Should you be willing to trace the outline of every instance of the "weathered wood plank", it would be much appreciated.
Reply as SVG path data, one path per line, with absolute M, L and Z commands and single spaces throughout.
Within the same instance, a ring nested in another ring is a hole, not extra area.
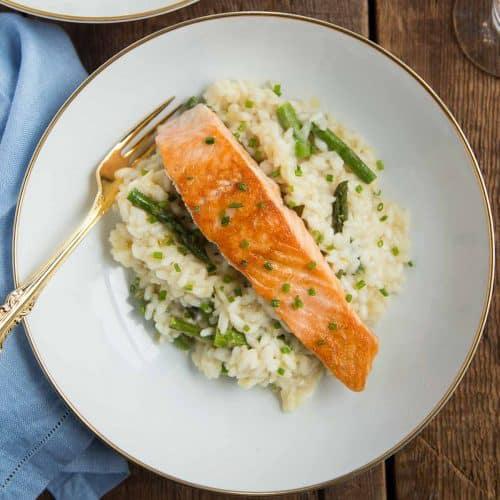
M 393 469 L 397 498 L 498 498 L 500 494 L 498 482 L 500 460 L 498 406 L 500 387 L 499 350 L 498 333 L 500 329 L 500 297 L 498 292 L 493 300 L 488 324 L 476 355 L 467 374 L 452 398 L 439 415 L 412 443 L 395 456 Z M 430 83 L 455 115 L 467 135 L 478 158 L 488 188 L 495 221 L 500 217 L 500 175 L 498 160 L 500 155 L 499 122 L 500 81 L 478 70 L 462 53 L 454 37 L 452 22 L 453 0 L 424 0 L 417 2 L 409 0 L 376 0 L 376 11 L 379 42 L 405 61 Z
M 202 16 L 224 12 L 252 10 L 291 12 L 297 14 L 315 17 L 338 24 L 363 34 L 368 35 L 368 0 L 340 0 L 333 2 L 322 0 L 303 0 L 299 2 L 294 0 L 217 0 L 209 1 L 203 0 L 198 3 L 176 12 L 148 19 L 128 23 L 87 25 L 57 22 L 70 34 L 84 65 L 89 71 L 93 70 L 119 51 L 140 38 L 164 27 L 172 25 L 182 21 Z

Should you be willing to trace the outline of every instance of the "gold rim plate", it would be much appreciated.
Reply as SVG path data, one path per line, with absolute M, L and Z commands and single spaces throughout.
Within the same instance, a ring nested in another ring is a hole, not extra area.
M 123 55 L 148 41 L 171 31 L 194 24 L 220 18 L 246 16 L 263 16 L 287 18 L 315 24 L 335 30 L 355 39 L 377 50 L 398 65 L 425 89 L 446 116 L 458 135 L 468 156 L 481 192 L 486 218 L 488 222 L 489 248 L 489 270 L 488 283 L 484 293 L 484 301 L 481 317 L 472 344 L 464 362 L 447 391 L 431 411 L 412 432 L 385 453 L 361 467 L 347 474 L 328 481 L 301 488 L 289 490 L 261 492 L 221 490 L 191 483 L 172 476 L 145 464 L 122 450 L 94 428 L 91 423 L 80 415 L 52 378 L 37 351 L 27 322 L 23 320 L 28 339 L 35 355 L 44 373 L 67 404 L 86 426 L 100 437 L 107 444 L 130 460 L 159 475 L 186 485 L 216 492 L 244 495 L 274 495 L 307 491 L 325 487 L 351 478 L 369 469 L 397 452 L 420 433 L 427 424 L 434 418 L 447 402 L 462 379 L 477 349 L 485 324 L 492 296 L 494 273 L 494 242 L 493 219 L 485 185 L 476 159 L 469 143 L 456 120 L 443 102 L 427 83 L 408 66 L 385 49 L 366 38 L 345 28 L 317 19 L 292 14 L 257 11 L 248 11 L 211 15 L 187 21 L 165 28 L 140 39 L 112 57 L 87 78 L 74 92 L 63 105 L 53 119 L 38 144 L 26 173 L 21 189 L 15 216 L 13 244 L 12 249 L 15 286 L 19 286 L 19 275 L 16 256 L 19 216 L 28 180 L 35 164 L 39 153 L 52 129 L 66 109 L 84 88 L 91 83 L 93 79 Z
M 36 16 L 51 19 L 63 21 L 85 23 L 111 23 L 138 20 L 161 15 L 177 10 L 196 2 L 200 0 L 181 0 L 171 5 L 156 9 L 126 15 L 116 16 L 78 16 L 63 14 L 57 12 L 31 8 L 20 3 L 9 0 L 1 0 L 0 3 L 15 10 Z

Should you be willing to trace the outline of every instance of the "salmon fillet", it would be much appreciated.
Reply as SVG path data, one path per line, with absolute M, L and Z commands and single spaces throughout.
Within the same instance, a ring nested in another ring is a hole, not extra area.
M 207 107 L 200 104 L 160 127 L 156 140 L 167 173 L 174 183 L 196 223 L 207 239 L 216 244 L 225 258 L 249 280 L 256 292 L 273 306 L 277 314 L 300 341 L 319 358 L 332 373 L 349 388 L 355 391 L 363 390 L 374 358 L 378 350 L 378 339 L 362 322 L 345 298 L 342 286 L 299 217 L 284 205 L 277 184 L 267 177 L 219 118 Z M 309 289 L 315 289 L 315 295 L 310 295 Z

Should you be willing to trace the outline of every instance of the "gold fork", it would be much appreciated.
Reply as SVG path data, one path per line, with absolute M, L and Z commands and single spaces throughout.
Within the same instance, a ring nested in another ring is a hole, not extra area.
M 99 221 L 112 205 L 118 192 L 120 180 L 114 177 L 115 172 L 122 168 L 134 165 L 142 159 L 151 155 L 155 148 L 154 141 L 156 127 L 167 120 L 182 107 L 178 106 L 166 115 L 160 123 L 150 128 L 140 140 L 125 152 L 126 147 L 131 145 L 154 119 L 160 115 L 173 101 L 175 97 L 170 97 L 142 120 L 111 149 L 96 169 L 97 193 L 91 208 L 80 225 L 51 258 L 41 267 L 24 283 L 9 294 L 4 305 L 0 306 L 0 350 L 10 330 L 22 320 L 31 310 L 39 294 L 44 286 L 68 256 L 78 245 L 94 225 Z

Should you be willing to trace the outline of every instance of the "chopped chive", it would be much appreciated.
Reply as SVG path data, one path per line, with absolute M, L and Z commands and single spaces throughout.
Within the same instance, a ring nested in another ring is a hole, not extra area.
M 238 208 L 242 208 L 244 205 L 241 203 L 237 202 L 233 202 L 228 205 L 228 208 L 234 208 L 234 209 Z
M 173 238 L 170 236 L 163 239 L 158 242 L 160 246 L 171 246 L 174 242 Z
M 181 272 L 181 268 L 179 264 L 178 263 L 174 263 L 173 266 L 176 272 L 179 272 L 177 273 Z
M 200 207 L 201 206 L 197 205 L 193 207 L 193 211 L 196 213 L 200 212 Z
M 152 253 L 152 257 L 159 260 L 163 259 L 163 252 L 159 251 L 156 251 Z
M 234 295 L 240 297 L 243 295 L 242 290 L 243 289 L 239 288 L 240 287 L 234 289 Z
M 385 288 L 386 287 L 379 289 L 379 292 L 385 297 L 387 297 L 389 294 Z
M 384 207 L 384 205 L 381 201 L 377 206 L 376 209 L 377 207 L 377 211 L 382 211 Z
M 284 283 L 281 288 L 283 292 L 287 293 L 289 292 L 291 287 L 290 283 Z
M 272 271 L 274 268 L 272 264 L 273 263 L 271 263 L 267 261 L 266 261 L 263 266 L 266 270 Z
M 360 290 L 366 286 L 366 282 L 364 280 L 360 280 L 355 284 L 355 288 L 359 290 Z
M 182 288 L 186 291 L 192 291 L 193 289 L 193 285 L 191 284 L 187 284 Z
M 165 208 L 166 207 L 168 202 L 166 201 L 168 200 L 163 200 L 158 202 L 158 206 L 161 208 Z
M 400 252 L 398 247 L 392 247 L 391 252 L 394 256 L 398 256 Z
M 221 217 L 221 225 L 224 226 L 228 226 L 230 222 L 231 218 L 224 213 L 223 214 Z
M 258 146 L 260 144 L 259 141 L 258 137 L 254 136 L 255 137 L 250 138 L 248 142 L 248 146 L 252 148 L 254 148 Z
M 250 326 L 245 324 L 243 327 L 243 331 L 245 332 L 249 332 L 250 330 Z
M 240 132 L 244 132 L 247 126 L 247 123 L 244 121 L 242 121 L 238 127 L 237 131 L 238 130 Z
M 223 278 L 223 282 L 227 284 L 232 282 L 233 280 L 233 278 L 231 276 L 227 275 L 226 274 Z
M 316 295 L 316 291 L 315 288 L 309 288 L 308 291 L 308 295 L 310 296 L 314 296 Z
M 352 300 L 352 296 L 351 294 L 347 294 L 345 297 L 346 300 L 349 304 Z
M 142 168 L 141 171 L 141 176 L 145 176 L 148 172 L 149 171 L 145 168 Z
M 281 173 L 281 170 L 279 166 L 277 169 L 270 173 L 270 176 L 274 178 L 279 177 Z
M 247 187 L 245 183 L 240 183 L 242 182 L 238 183 L 237 182 L 237 186 L 240 191 L 246 191 L 247 189 Z
M 167 291 L 165 290 L 161 290 L 158 295 L 158 300 L 161 301 L 165 300 L 167 295 Z
M 407 262 L 407 266 L 410 267 L 414 267 L 414 265 L 413 260 L 412 262 L 411 260 Z
M 210 145 L 215 143 L 215 137 L 211 136 L 207 136 L 204 141 L 206 145 L 207 144 Z
M 334 177 L 333 176 L 332 174 L 327 174 L 325 178 L 326 178 L 326 181 L 330 183 L 333 182 Z
M 180 254 L 185 256 L 186 255 L 190 252 L 184 247 L 180 246 L 179 247 L 178 245 L 177 250 Z
M 386 221 L 388 218 L 388 216 L 386 215 L 384 215 L 378 219 L 382 222 Z
M 312 233 L 317 244 L 321 244 L 322 243 L 324 239 L 324 235 L 319 231 L 317 230 L 313 230 Z
M 327 341 L 323 338 L 321 338 L 317 340 L 316 344 L 319 346 L 321 346 L 325 344 L 326 342 Z
M 157 220 L 156 216 L 152 215 L 148 215 L 147 220 L 147 222 L 151 224 L 156 222 Z
M 255 104 L 252 100 L 246 100 L 245 103 L 245 107 L 248 108 L 253 108 Z
M 363 189 L 364 188 L 360 185 L 358 185 L 355 187 L 355 191 L 358 193 L 361 193 Z
M 294 187 L 293 185 L 289 185 L 288 188 L 289 192 L 292 193 L 294 192 Z
M 212 308 L 210 304 L 208 303 L 202 303 L 200 306 L 200 308 L 203 312 L 208 313 L 212 312 Z
M 379 171 L 385 170 L 384 169 L 385 167 L 383 162 L 381 160 L 377 160 L 376 162 L 376 166 Z
M 281 328 L 281 324 L 278 320 L 274 320 L 272 324 L 275 329 L 277 329 Z
M 297 205 L 296 204 L 293 200 L 289 200 L 287 203 L 287 206 L 291 208 L 293 208 Z
M 382 247 L 384 243 L 383 240 L 379 240 L 377 241 L 377 245 L 380 249 Z
M 281 367 L 277 369 L 277 373 L 281 376 L 283 376 L 285 373 L 285 369 Z
M 214 272 L 217 268 L 216 267 L 213 263 L 209 263 L 206 267 L 207 271 L 210 273 Z
M 341 269 L 336 273 L 336 277 L 339 279 L 344 275 L 347 273 L 342 269 Z
M 261 209 L 265 207 L 265 202 L 261 201 L 257 203 L 257 206 L 260 210 Z
M 315 269 L 317 264 L 316 263 L 315 261 L 311 261 L 308 263 L 308 267 L 310 270 L 314 270 Z
M 287 354 L 291 353 L 291 351 L 290 347 L 286 346 L 284 346 L 280 348 L 280 350 L 283 354 Z
M 241 259 L 240 264 L 243 267 L 247 267 L 248 265 L 248 261 L 246 260 L 242 260 Z
M 278 96 L 281 96 L 282 94 L 281 88 L 281 84 L 275 84 L 272 89 L 274 93 Z
M 228 374 L 228 370 L 223 362 L 221 365 L 221 369 L 220 371 L 221 375 L 226 375 Z
M 296 310 L 297 309 L 302 308 L 304 305 L 302 301 L 298 295 L 296 297 L 295 295 L 294 301 L 292 304 L 292 308 Z
M 233 132 L 233 136 L 239 141 L 240 137 L 240 133 L 238 132 Z
M 271 307 L 276 308 L 278 308 L 280 305 L 280 300 L 278 299 L 272 299 L 270 305 L 271 303 Z
M 249 243 L 247 240 L 243 240 L 240 244 L 240 248 L 245 249 L 243 248 L 248 248 L 250 244 Z
M 331 330 L 337 330 L 338 326 L 337 327 L 337 323 L 331 322 L 333 323 L 329 323 L 328 328 Z
M 380 196 L 382 192 L 382 190 L 380 189 L 376 192 L 374 192 L 372 193 L 376 196 Z
M 327 246 L 326 248 L 327 252 L 328 250 L 329 252 L 334 250 L 335 248 L 336 247 L 332 244 L 331 244 Z
M 300 165 L 298 165 L 295 170 L 295 176 L 300 177 L 301 177 L 303 173 L 301 168 Z
M 235 297 L 233 296 L 228 296 L 227 298 L 229 303 L 233 303 L 235 301 Z

